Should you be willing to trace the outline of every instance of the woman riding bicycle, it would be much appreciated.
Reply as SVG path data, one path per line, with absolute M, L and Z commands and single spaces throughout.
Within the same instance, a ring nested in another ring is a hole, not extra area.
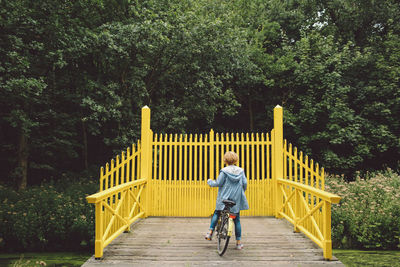
M 210 179 L 206 182 L 212 187 L 219 187 L 215 210 L 211 222 L 208 232 L 205 237 L 207 240 L 211 240 L 219 216 L 224 207 L 223 200 L 228 199 L 233 201 L 237 204 L 231 208 L 231 212 L 237 216 L 234 220 L 235 226 L 236 248 L 241 249 L 243 248 L 243 244 L 241 244 L 241 227 L 239 214 L 241 210 L 245 210 L 249 209 L 247 199 L 244 192 L 247 188 L 247 180 L 243 169 L 235 165 L 238 161 L 238 155 L 234 152 L 230 151 L 225 153 L 223 160 L 228 166 L 220 170 L 220 173 L 216 181 Z

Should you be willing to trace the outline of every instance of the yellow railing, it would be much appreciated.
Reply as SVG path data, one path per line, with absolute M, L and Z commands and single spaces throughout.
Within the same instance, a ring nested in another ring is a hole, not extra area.
M 293 149 L 291 144 L 287 145 L 287 141 L 283 139 L 283 111 L 281 107 L 274 108 L 274 152 L 275 156 L 274 161 L 274 174 L 276 185 L 275 189 L 276 205 L 275 216 L 278 218 L 285 218 L 294 225 L 294 230 L 302 232 L 319 246 L 323 249 L 324 259 L 332 259 L 331 224 L 331 203 L 339 203 L 341 197 L 324 191 L 324 169 L 319 169 L 318 163 L 314 166 L 313 160 L 309 161 L 308 156 L 303 157 L 303 152 L 298 153 L 297 148 Z
M 133 181 L 118 185 L 87 197 L 87 202 L 95 204 L 95 257 L 98 258 L 102 257 L 104 248 L 113 240 L 123 232 L 130 230 L 130 225 L 143 215 L 144 217 L 144 209 L 141 195 L 146 183 L 146 179 L 138 179 L 140 180 Z
M 278 179 L 278 184 L 280 192 L 283 196 L 283 202 L 278 211 L 278 217 L 282 216 L 294 225 L 294 230 L 297 232 L 301 231 L 319 246 L 323 249 L 324 258 L 328 259 L 332 258 L 331 225 L 331 203 L 339 203 L 341 197 L 310 186 L 284 179 Z
M 298 153 L 297 148 L 292 149 L 292 143 L 287 146 L 287 142 L 285 139 L 283 153 L 283 163 L 284 179 L 278 179 L 278 190 L 281 195 L 280 207 L 278 209 L 278 217 L 283 217 L 293 224 L 296 232 L 301 231 L 323 249 L 325 258 L 329 259 L 332 257 L 331 232 L 331 203 L 339 203 L 341 197 L 324 191 L 324 168 L 320 170 L 318 164 L 314 165 L 313 160 L 309 160 L 307 155 L 304 159 L 302 152 Z
M 89 203 L 96 203 L 96 238 L 95 257 L 101 257 L 104 249 L 112 240 L 129 227 L 130 223 L 140 217 L 155 216 L 180 216 L 185 217 L 210 216 L 214 210 L 217 190 L 207 185 L 207 179 L 217 179 L 220 169 L 224 167 L 223 156 L 226 151 L 235 151 L 239 156 L 239 166 L 244 169 L 248 180 L 248 189 L 246 193 L 251 209 L 240 213 L 244 216 L 261 216 L 274 215 L 278 218 L 284 218 L 293 224 L 295 231 L 301 231 L 322 248 L 326 259 L 332 259 L 331 230 L 331 203 L 339 203 L 340 197 L 324 191 L 324 170 L 305 157 L 283 139 L 283 109 L 278 105 L 274 110 L 274 129 L 269 133 L 253 134 L 226 134 L 216 133 L 212 130 L 206 135 L 181 135 L 154 135 L 150 127 L 150 110 L 147 106 L 142 109 L 142 122 L 141 137 L 142 143 L 138 142 L 137 151 L 133 145 L 131 154 L 129 149 L 109 165 L 101 169 L 100 180 L 100 193 L 87 197 Z
M 121 233 L 129 230 L 130 225 L 139 218 L 149 216 L 146 212 L 149 208 L 150 201 L 146 201 L 147 190 L 149 183 L 150 158 L 151 138 L 152 132 L 150 128 L 150 110 L 147 106 L 142 109 L 142 144 L 138 141 L 137 147 L 133 144 L 131 149 L 129 148 L 121 153 L 121 158 L 118 154 L 115 161 L 111 159 L 111 164 L 107 163 L 105 169 L 101 166 L 100 173 L 100 186 L 99 193 L 91 195 L 86 198 L 88 202 L 95 204 L 95 257 L 98 258 L 102 257 L 104 248 Z

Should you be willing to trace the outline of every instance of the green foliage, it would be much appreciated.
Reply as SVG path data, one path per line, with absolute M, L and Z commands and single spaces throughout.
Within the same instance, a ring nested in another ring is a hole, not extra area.
M 92 181 L 75 181 L 70 178 L 66 178 L 56 183 L 48 183 L 37 186 L 31 187 L 22 192 L 17 192 L 7 187 L 0 186 L 0 201 L 2 204 L 0 210 L 0 227 L 2 230 L 0 234 L 0 249 L 3 251 L 50 251 L 88 249 L 92 248 L 94 244 L 94 210 L 92 206 L 86 202 L 85 196 L 96 192 L 98 188 L 98 184 Z
M 330 192 L 335 193 L 342 197 L 340 204 L 332 206 L 332 239 L 334 247 L 345 248 L 386 249 L 400 249 L 400 176 L 392 171 L 388 170 L 385 172 L 371 174 L 364 179 L 357 178 L 354 182 L 345 182 L 343 178 L 330 176 L 326 183 L 326 190 Z
M 243 0 L 231 2 L 210 0 L 116 1 L 111 0 L 89 1 L 16 0 L 4 2 L 0 9 L 0 57 L 0 129 L 0 171 L 7 173 L 2 180 L 10 185 L 19 181 L 25 168 L 29 184 L 39 184 L 43 178 L 54 179 L 67 170 L 80 171 L 93 164 L 98 166 L 140 138 L 140 108 L 147 104 L 152 110 L 152 127 L 155 132 L 180 133 L 218 131 L 269 131 L 272 127 L 272 108 L 279 103 L 285 108 L 285 137 L 332 173 L 345 174 L 350 180 L 358 170 L 377 170 L 387 167 L 398 168 L 400 153 L 399 133 L 400 99 L 399 91 L 400 57 L 400 7 L 395 0 L 376 1 L 352 0 L 319 1 Z

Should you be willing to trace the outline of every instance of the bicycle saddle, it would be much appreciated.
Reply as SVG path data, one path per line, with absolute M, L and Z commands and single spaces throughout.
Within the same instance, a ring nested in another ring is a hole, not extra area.
M 226 200 L 228 199 L 222 201 L 226 206 L 231 207 L 232 207 L 236 205 L 236 202 L 231 200 Z

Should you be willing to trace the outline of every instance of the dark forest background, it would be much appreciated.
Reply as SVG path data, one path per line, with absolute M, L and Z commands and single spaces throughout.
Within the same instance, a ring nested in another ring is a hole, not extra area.
M 273 107 L 278 104 L 284 107 L 284 134 L 287 139 L 318 162 L 330 173 L 344 175 L 351 181 L 355 173 L 391 168 L 398 171 L 400 150 L 400 2 L 396 0 L 308 0 L 238 0 L 232 1 L 192 0 L 77 0 L 73 1 L 36 0 L 0 1 L 0 182 L 22 188 L 46 180 L 57 180 L 67 173 L 78 173 L 94 167 L 97 172 L 99 166 L 140 138 L 140 109 L 147 104 L 152 110 L 151 128 L 156 132 L 173 133 L 205 133 L 212 128 L 219 132 L 268 132 L 272 127 Z

